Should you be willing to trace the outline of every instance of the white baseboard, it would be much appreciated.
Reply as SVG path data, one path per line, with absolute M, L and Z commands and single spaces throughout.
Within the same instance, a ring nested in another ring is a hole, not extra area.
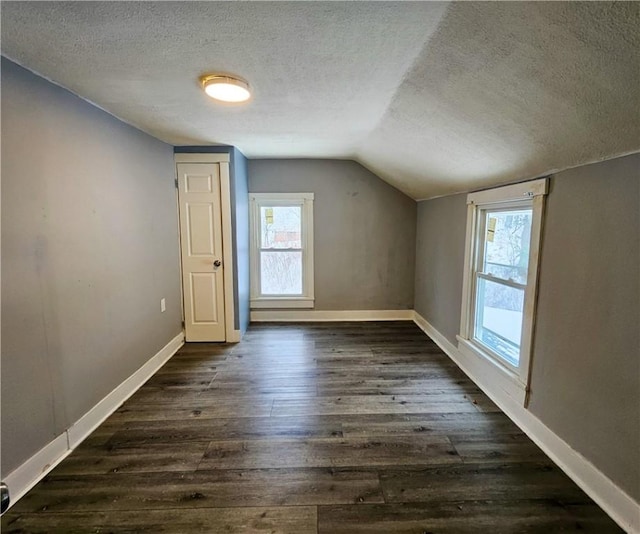
M 334 311 L 316 310 L 274 310 L 270 311 L 256 310 L 252 310 L 250 316 L 251 322 L 321 322 L 344 321 L 387 321 L 410 320 L 414 319 L 414 310 L 338 310 Z
M 529 437 L 590 497 L 620 526 L 631 534 L 640 534 L 640 503 L 636 502 L 589 461 L 563 440 L 520 403 L 502 389 L 490 387 L 485 377 L 477 375 L 474 371 L 474 362 L 469 360 L 462 352 L 438 331 L 423 317 L 415 311 L 414 321 L 505 413 L 528 437 Z
M 7 475 L 4 481 L 9 488 L 11 501 L 10 504 L 12 506 L 22 497 L 41 479 L 64 459 L 71 451 L 68 446 L 68 440 L 67 433 L 65 432 L 55 438 L 39 451 L 13 471 Z
M 184 343 L 184 334 L 181 333 L 174 338 L 140 368 L 100 401 L 88 412 L 71 426 L 67 431 L 69 438 L 69 448 L 73 450 L 85 439 L 133 394 L 171 358 Z
M 67 456 L 151 377 L 165 362 L 171 358 L 184 343 L 184 331 L 174 338 L 140 368 L 99 402 L 67 430 L 62 434 L 58 436 L 8 475 L 4 481 L 9 488 L 12 506 Z

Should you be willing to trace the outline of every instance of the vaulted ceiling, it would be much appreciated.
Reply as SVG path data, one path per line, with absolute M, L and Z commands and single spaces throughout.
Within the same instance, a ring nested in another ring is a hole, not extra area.
M 136 127 L 172 145 L 228 144 L 238 146 L 248 157 L 310 157 L 355 159 L 413 198 L 420 199 L 543 175 L 549 172 L 640 150 L 640 3 L 630 2 L 249 2 L 2 2 L 2 54 L 67 88 Z M 219 106 L 201 91 L 197 77 L 211 71 L 231 72 L 248 79 L 255 95 L 247 106 Z

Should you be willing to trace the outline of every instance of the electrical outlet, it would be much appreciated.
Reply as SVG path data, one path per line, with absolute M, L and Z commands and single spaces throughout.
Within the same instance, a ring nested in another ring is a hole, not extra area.
M 166 302 L 165 298 L 162 298 L 160 302 L 160 306 L 161 312 L 165 312 L 166 310 Z

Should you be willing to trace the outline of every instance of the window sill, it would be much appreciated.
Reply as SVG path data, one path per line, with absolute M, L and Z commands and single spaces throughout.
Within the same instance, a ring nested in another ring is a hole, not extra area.
M 466 339 L 457 335 L 458 343 L 458 350 L 465 359 L 468 367 L 481 382 L 489 387 L 493 391 L 500 391 L 505 393 L 517 402 L 521 406 L 525 404 L 527 393 L 527 387 L 516 373 L 501 364 L 494 358 Z
M 285 308 L 299 308 L 314 309 L 314 298 L 306 297 L 265 297 L 261 298 L 251 299 L 250 304 L 251 309 L 262 309 Z

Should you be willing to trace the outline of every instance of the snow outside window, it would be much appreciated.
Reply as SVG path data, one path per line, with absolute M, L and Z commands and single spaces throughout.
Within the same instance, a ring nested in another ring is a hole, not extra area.
M 251 304 L 252 308 L 313 308 L 313 193 L 279 194 L 261 194 L 255 193 L 250 195 L 251 209 L 251 237 L 252 289 Z

